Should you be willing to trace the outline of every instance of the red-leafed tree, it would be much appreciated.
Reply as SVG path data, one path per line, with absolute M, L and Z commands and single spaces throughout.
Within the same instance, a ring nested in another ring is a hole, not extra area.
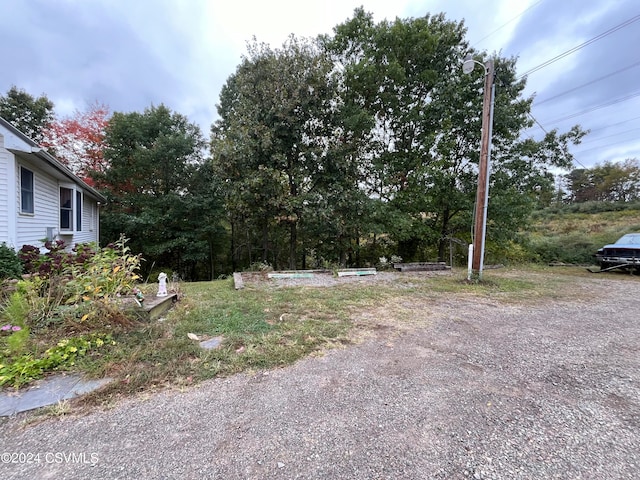
M 54 156 L 82 178 L 89 180 L 93 172 L 104 172 L 105 162 L 103 153 L 104 147 L 105 131 L 110 115 L 109 108 L 103 104 L 96 102 L 89 105 L 85 111 L 76 110 L 73 115 L 60 119 L 56 119 L 45 129 L 42 142 L 43 146 L 49 149 Z

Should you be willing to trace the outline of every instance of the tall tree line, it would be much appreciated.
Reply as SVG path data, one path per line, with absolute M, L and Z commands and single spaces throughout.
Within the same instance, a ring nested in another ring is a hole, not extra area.
M 443 259 L 450 237 L 471 241 L 470 235 L 479 156 L 483 77 L 462 75 L 461 60 L 469 52 L 482 62 L 487 56 L 468 47 L 463 23 L 449 21 L 442 15 L 374 23 L 372 15 L 360 8 L 331 34 L 309 42 L 292 39 L 279 50 L 255 44 L 224 87 L 219 108 L 220 119 L 212 128 L 212 154 L 217 173 L 223 181 L 227 209 L 233 229 L 233 255 L 238 263 L 260 259 L 283 267 L 283 245 L 288 244 L 287 264 L 291 268 L 324 261 L 347 263 L 375 262 L 379 254 L 398 254 L 407 260 Z M 569 143 L 578 142 L 584 133 L 577 127 L 563 133 L 552 131 L 540 141 L 519 138 L 521 132 L 532 125 L 528 113 L 533 99 L 522 97 L 526 81 L 515 76 L 515 59 L 496 57 L 496 91 L 488 235 L 496 250 L 510 243 L 542 194 L 553 190 L 552 167 L 570 167 Z
M 570 203 L 580 203 L 590 201 L 623 202 L 627 202 L 640 200 L 640 164 L 637 159 L 628 159 L 621 163 L 606 162 L 598 164 L 591 168 L 574 169 L 564 177 L 567 190 L 564 195 L 561 195 L 561 200 Z
M 85 155 L 69 154 L 70 166 L 86 155 L 93 159 L 77 170 L 92 179 L 110 201 L 103 211 L 102 242 L 107 243 L 123 233 L 130 238 L 132 248 L 147 258 L 147 274 L 154 267 L 171 269 L 190 279 L 210 278 L 260 262 L 279 268 L 310 268 L 336 264 L 353 265 L 375 264 L 380 256 L 400 255 L 406 260 L 444 259 L 449 239 L 471 242 L 471 229 L 478 170 L 483 89 L 483 72 L 463 75 L 461 61 L 469 52 L 481 63 L 490 57 L 469 47 L 463 22 L 448 21 L 443 14 L 375 23 L 371 14 L 360 8 L 330 34 L 313 39 L 289 38 L 279 49 L 253 41 L 243 59 L 223 87 L 208 146 L 197 126 L 162 105 L 138 112 L 89 115 L 96 126 L 90 136 L 103 144 L 96 155 L 95 141 L 83 143 L 92 150 Z M 585 135 L 578 126 L 564 132 L 550 131 L 540 142 L 519 135 L 532 124 L 529 115 L 532 99 L 523 97 L 525 80 L 515 76 L 516 59 L 494 55 L 496 89 L 488 228 L 488 250 L 497 254 L 512 242 L 529 214 L 554 188 L 552 169 L 571 167 L 568 145 Z M 32 97 L 27 107 L 44 113 L 39 131 L 53 132 L 50 148 L 65 159 L 65 134 L 90 135 L 72 121 L 52 129 L 49 115 L 54 105 Z M 22 100 L 12 93 L 0 99 L 0 114 Z

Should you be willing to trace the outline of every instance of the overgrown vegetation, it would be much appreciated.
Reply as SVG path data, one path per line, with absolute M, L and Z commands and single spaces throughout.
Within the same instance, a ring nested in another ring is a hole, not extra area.
M 42 255 L 37 247 L 24 246 L 19 253 L 26 274 L 24 278 L 2 289 L 8 292 L 0 303 L 0 322 L 2 330 L 0 337 L 0 385 L 22 386 L 49 371 L 74 367 L 76 359 L 111 341 L 110 334 L 134 326 L 137 320 L 122 307 L 121 295 L 131 293 L 137 284 L 140 256 L 131 254 L 123 236 L 119 241 L 104 248 L 99 248 L 94 245 L 77 245 L 72 252 L 66 251 L 62 241 L 46 243 L 47 252 Z
M 9 247 L 4 243 L 0 243 L 0 281 L 7 279 L 19 278 L 22 273 L 22 264 L 15 251 L 15 250 Z
M 76 337 L 59 341 L 55 346 L 44 351 L 41 356 L 35 356 L 31 353 L 26 353 L 12 359 L 10 353 L 8 361 L 0 357 L 0 386 L 8 385 L 17 388 L 21 387 L 36 379 L 41 378 L 45 373 L 57 370 L 64 370 L 74 367 L 77 359 L 82 358 L 105 345 L 116 345 L 109 335 L 103 337 L 92 335 L 90 336 Z
M 217 376 L 287 365 L 324 348 L 350 343 L 359 337 L 358 325 L 366 332 L 382 323 L 396 322 L 399 327 L 414 322 L 428 322 L 430 315 L 428 306 L 443 296 L 491 297 L 501 301 L 530 301 L 542 298 L 559 298 L 567 281 L 546 273 L 535 281 L 536 272 L 524 275 L 508 270 L 487 272 L 485 283 L 467 285 L 463 273 L 433 277 L 399 277 L 395 282 L 374 282 L 366 286 L 358 283 L 345 283 L 339 286 L 320 288 L 296 287 L 276 288 L 270 283 L 254 284 L 249 282 L 244 290 L 234 291 L 231 280 L 182 284 L 182 299 L 163 321 L 138 322 L 127 328 L 115 328 L 104 323 L 102 330 L 80 334 L 51 325 L 45 330 L 36 331 L 22 347 L 10 350 L 7 341 L 19 332 L 6 332 L 1 338 L 0 382 L 5 386 L 19 387 L 51 371 L 72 369 L 94 377 L 109 377 L 113 379 L 107 386 L 85 398 L 86 402 L 104 404 L 125 395 L 174 386 L 184 386 Z M 221 336 L 221 346 L 212 350 L 202 349 L 198 342 Z M 25 315 L 18 300 L 11 317 Z M 2 319 L 9 319 L 5 310 Z
M 38 248 L 31 246 L 24 246 L 19 253 L 29 277 L 17 283 L 17 293 L 27 302 L 29 309 L 25 323 L 36 330 L 55 324 L 63 328 L 90 329 L 97 325 L 109 323 L 128 322 L 115 300 L 122 295 L 131 293 L 139 278 L 137 273 L 140 263 L 140 256 L 131 254 L 126 238 L 122 237 L 115 243 L 101 249 L 94 245 L 76 245 L 72 252 L 66 252 L 64 242 L 59 241 L 46 243 L 47 252 L 41 256 Z
M 544 263 L 559 262 L 590 265 L 594 263 L 594 254 L 600 247 L 614 242 L 624 234 L 640 231 L 640 204 L 623 202 L 587 202 L 583 203 L 555 206 L 536 212 L 532 217 L 532 222 L 522 236 L 533 261 Z

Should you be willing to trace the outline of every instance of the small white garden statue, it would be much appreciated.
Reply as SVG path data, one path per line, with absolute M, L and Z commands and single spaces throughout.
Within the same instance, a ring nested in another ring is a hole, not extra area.
M 167 275 L 163 272 L 161 273 L 160 273 L 158 277 L 159 287 L 157 295 L 157 297 L 163 297 L 168 296 L 167 289 Z

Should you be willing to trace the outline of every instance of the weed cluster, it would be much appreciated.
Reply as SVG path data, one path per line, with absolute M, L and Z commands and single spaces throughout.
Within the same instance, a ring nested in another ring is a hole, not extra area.
M 5 295 L 0 302 L 0 325 L 4 325 L 0 335 L 0 385 L 21 386 L 51 370 L 72 367 L 78 357 L 83 357 L 89 352 L 111 341 L 111 337 L 103 332 L 115 332 L 134 325 L 136 318 L 124 309 L 120 297 L 133 291 L 139 278 L 140 257 L 131 253 L 125 238 L 121 237 L 116 243 L 100 248 L 92 244 L 77 245 L 70 251 L 66 251 L 64 242 L 60 241 L 45 243 L 46 253 L 42 254 L 37 247 L 24 246 L 17 255 L 23 263 L 26 274 L 12 286 L 12 292 Z M 46 348 L 53 342 L 57 342 L 54 347 Z M 77 335 L 83 331 L 90 336 Z
M 19 253 L 29 276 L 17 284 L 17 292 L 28 304 L 28 314 L 25 323 L 32 328 L 38 330 L 53 324 L 70 326 L 77 329 L 82 324 L 93 326 L 106 323 L 127 322 L 115 300 L 120 296 L 131 292 L 139 278 L 137 271 L 140 265 L 140 256 L 132 254 L 126 244 L 126 239 L 122 236 L 119 241 L 104 248 L 99 248 L 92 244 L 77 245 L 71 252 L 66 251 L 63 241 L 49 242 L 44 246 L 49 250 L 44 254 L 40 254 L 38 247 L 24 246 Z
M 64 369 L 74 366 L 77 358 L 85 356 L 93 350 L 99 349 L 105 345 L 116 345 L 110 335 L 102 336 L 91 335 L 62 340 L 53 347 L 48 349 L 40 357 L 35 357 L 31 354 L 23 354 L 6 364 L 0 359 L 0 386 L 8 385 L 18 388 L 30 382 L 43 376 L 45 372 Z
M 7 279 L 18 278 L 22 273 L 22 264 L 15 251 L 4 243 L 0 243 L 0 281 Z

